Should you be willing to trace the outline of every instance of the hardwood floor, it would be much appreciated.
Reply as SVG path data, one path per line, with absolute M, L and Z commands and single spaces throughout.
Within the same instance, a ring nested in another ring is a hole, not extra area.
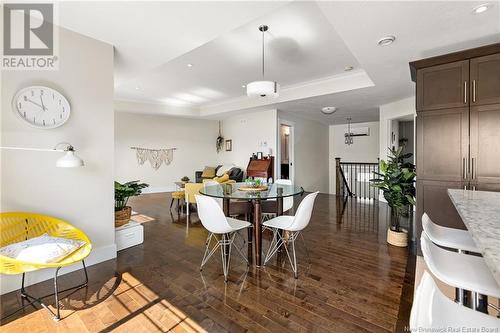
M 386 332 L 400 331 L 408 321 L 408 292 L 402 293 L 403 287 L 413 288 L 407 272 L 408 250 L 401 248 L 391 247 L 386 244 L 387 208 L 386 204 L 351 199 L 345 205 L 334 196 L 319 194 L 311 222 L 304 232 L 311 262 L 298 242 L 299 279 L 295 279 L 287 261 L 274 258 L 265 268 L 248 267 L 236 254 L 232 258 L 228 283 L 224 284 L 220 256 L 214 256 L 200 273 L 199 266 L 207 233 L 198 221 L 196 214 L 192 214 L 190 227 L 186 228 L 185 216 L 169 211 L 170 197 L 166 194 L 148 194 L 135 199 L 132 203 L 134 210 L 157 219 L 144 224 L 145 232 L 144 244 L 118 252 L 119 258 L 89 267 L 90 286 L 62 299 L 62 321 L 54 323 L 46 310 L 29 308 L 3 322 L 0 332 L 138 332 L 161 331 L 184 332 Z M 1 297 L 2 313 L 9 313 L 21 303 L 16 292 Z M 61 283 L 63 288 L 80 281 L 82 272 L 78 271 L 62 276 Z M 32 294 L 43 294 L 51 291 L 52 281 L 47 281 L 28 288 Z M 266 233 L 263 247 L 266 252 L 269 238 Z M 47 304 L 53 304 L 52 300 L 46 298 Z M 405 304 L 400 308 L 402 297 Z

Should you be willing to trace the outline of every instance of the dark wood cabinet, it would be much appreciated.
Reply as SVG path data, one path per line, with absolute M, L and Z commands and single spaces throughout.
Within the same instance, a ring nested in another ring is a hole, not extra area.
M 417 196 L 419 203 L 417 206 L 417 216 L 419 221 L 421 221 L 421 217 L 424 212 L 428 214 L 432 221 L 440 225 L 454 228 L 465 229 L 465 226 L 453 205 L 448 195 L 447 190 L 450 189 L 463 189 L 466 185 L 462 182 L 451 182 L 433 181 L 419 180 L 417 184 Z M 419 238 L 422 230 L 421 223 L 418 223 L 416 232 Z
M 274 156 L 269 157 L 271 158 L 265 159 L 250 159 L 247 168 L 247 177 L 256 177 L 263 178 L 267 180 L 271 178 L 274 182 Z
M 441 109 L 445 109 L 457 107 L 462 107 L 468 105 L 469 101 L 468 78 L 469 80 L 469 60 L 464 60 L 431 67 L 422 69 L 417 72 L 417 111 Z
M 500 104 L 500 53 L 486 56 L 470 59 L 470 71 L 471 93 L 471 105 L 473 106 L 477 105 Z
M 480 183 L 495 183 L 500 184 L 500 104 L 476 106 L 470 108 L 470 181 L 476 185 Z M 498 88 L 500 90 L 500 85 Z
M 469 113 L 469 109 L 464 107 L 442 110 L 436 110 L 432 112 L 419 112 L 417 115 L 417 152 L 416 157 L 417 175 L 417 179 L 426 180 L 457 181 L 462 181 L 467 178 L 466 171 L 466 164 L 468 157 L 469 124 L 468 119 Z
M 459 188 L 471 190 L 500 191 L 500 43 L 421 60 L 410 63 L 412 78 L 416 83 L 416 106 L 417 112 L 416 137 L 417 203 L 416 236 L 418 241 L 422 230 L 421 217 L 425 211 L 435 223 L 452 228 L 465 228 L 447 193 L 449 188 Z

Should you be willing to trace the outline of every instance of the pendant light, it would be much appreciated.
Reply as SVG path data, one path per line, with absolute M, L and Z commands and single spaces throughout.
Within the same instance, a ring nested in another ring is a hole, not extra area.
M 258 28 L 262 35 L 262 81 L 255 81 L 251 82 L 246 85 L 247 91 L 247 96 L 252 97 L 258 96 L 263 97 L 269 96 L 273 97 L 277 97 L 278 95 L 279 84 L 274 81 L 265 81 L 265 47 L 264 40 L 265 32 L 269 29 L 267 25 L 262 25 Z
M 347 119 L 347 133 L 345 133 L 345 144 L 349 145 L 353 144 L 353 139 L 351 129 L 351 119 L 349 116 Z

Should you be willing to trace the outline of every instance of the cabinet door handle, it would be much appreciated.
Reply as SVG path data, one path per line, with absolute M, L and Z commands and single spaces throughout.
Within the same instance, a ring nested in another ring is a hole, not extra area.
M 463 158 L 463 166 L 462 164 L 463 170 L 462 170 L 463 172 L 463 179 L 467 179 L 466 166 L 466 158 Z
M 467 81 L 464 81 L 464 104 L 467 104 Z
M 476 80 L 473 80 L 472 83 L 472 100 L 474 104 L 476 101 Z

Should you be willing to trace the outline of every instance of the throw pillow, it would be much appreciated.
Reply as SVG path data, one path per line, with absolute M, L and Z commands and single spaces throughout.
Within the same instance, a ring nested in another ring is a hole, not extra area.
M 226 173 L 232 168 L 235 166 L 231 164 L 223 164 L 217 171 L 216 176 L 220 177 L 224 175 Z
M 211 178 L 215 177 L 215 168 L 213 167 L 205 166 L 205 167 L 202 173 L 201 177 L 204 178 Z
M 0 248 L 0 255 L 27 262 L 44 264 L 57 262 L 66 257 L 85 245 L 84 241 L 49 236 L 48 234 L 44 234 L 41 236 L 29 239 L 25 241 L 16 243 Z
M 219 183 L 223 183 L 228 181 L 229 180 L 229 176 L 227 173 L 222 176 L 220 177 L 215 177 L 213 180 L 217 181 Z

